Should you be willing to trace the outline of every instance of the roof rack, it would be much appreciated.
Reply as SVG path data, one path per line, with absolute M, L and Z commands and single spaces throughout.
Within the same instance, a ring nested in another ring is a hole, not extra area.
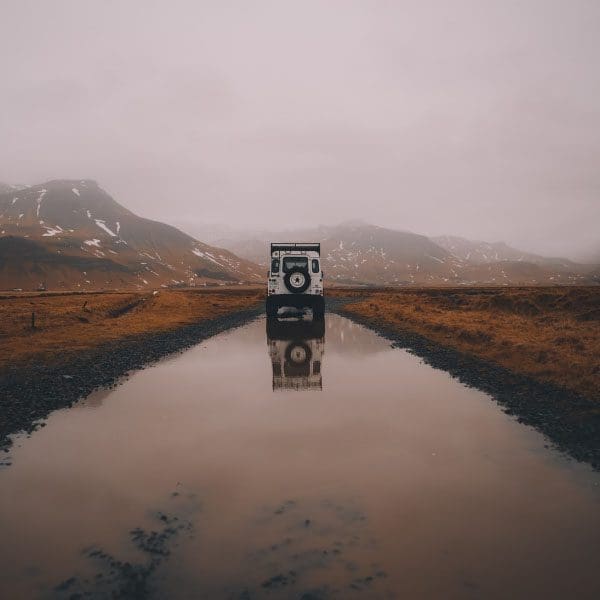
M 320 255 L 320 243 L 271 243 L 271 256 L 274 252 L 281 251 L 298 251 L 302 252 L 315 251 Z

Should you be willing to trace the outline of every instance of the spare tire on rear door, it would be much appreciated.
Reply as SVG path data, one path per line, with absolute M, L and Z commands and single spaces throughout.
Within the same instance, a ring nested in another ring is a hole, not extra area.
M 285 360 L 289 363 L 291 363 L 296 366 L 308 365 L 312 357 L 312 353 L 308 344 L 301 340 L 297 340 L 289 343 L 285 351 Z
M 302 293 L 310 286 L 310 277 L 308 270 L 295 267 L 286 274 L 284 278 L 284 283 L 287 289 L 292 293 Z

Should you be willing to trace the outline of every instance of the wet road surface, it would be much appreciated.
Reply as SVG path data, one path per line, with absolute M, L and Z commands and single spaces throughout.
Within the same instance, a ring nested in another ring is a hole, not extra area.
M 327 315 L 324 323 L 270 322 L 260 319 L 139 372 L 114 390 L 96 393 L 73 408 L 54 412 L 43 429 L 17 441 L 8 458 L 12 465 L 0 469 L 0 597 L 9 598 L 131 597 L 170 598 L 596 598 L 600 596 L 600 475 L 550 450 L 542 436 L 505 415 L 487 395 L 465 386 L 361 326 L 337 315 Z

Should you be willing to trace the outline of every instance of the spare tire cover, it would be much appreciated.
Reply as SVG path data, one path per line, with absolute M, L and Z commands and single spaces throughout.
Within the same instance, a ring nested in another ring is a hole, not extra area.
M 289 343 L 285 351 L 285 360 L 293 365 L 298 366 L 307 365 L 310 361 L 312 357 L 312 353 L 310 347 L 306 343 L 301 340 L 297 340 Z
M 310 276 L 306 269 L 294 268 L 287 273 L 284 278 L 284 284 L 289 291 L 293 293 L 302 293 L 310 286 Z

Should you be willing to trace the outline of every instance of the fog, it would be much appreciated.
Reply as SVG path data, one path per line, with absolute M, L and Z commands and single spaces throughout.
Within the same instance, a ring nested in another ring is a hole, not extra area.
M 137 214 L 173 223 L 227 223 L 235 227 L 283 228 L 335 223 L 354 218 L 429 235 L 452 234 L 490 241 L 503 240 L 525 250 L 581 258 L 600 250 L 600 4 L 597 0 L 309 1 L 228 1 L 72 0 L 0 0 L 0 182 L 36 183 L 55 178 L 92 178 Z

